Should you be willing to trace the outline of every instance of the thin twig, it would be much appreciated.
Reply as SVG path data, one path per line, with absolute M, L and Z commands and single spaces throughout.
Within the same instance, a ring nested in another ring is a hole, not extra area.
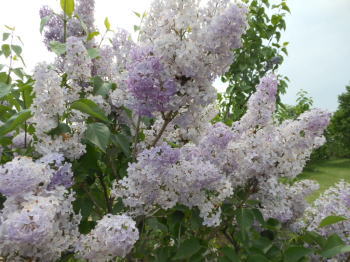
M 9 85 L 10 83 L 10 76 L 12 69 L 13 58 L 12 51 L 11 52 L 10 57 L 10 61 L 8 73 L 6 84 Z M 11 35 L 11 45 L 10 45 L 12 49 L 13 42 L 14 32 L 12 32 Z
M 139 133 L 141 118 L 142 117 L 138 116 L 137 121 L 135 135 L 134 140 L 133 155 L 133 159 L 136 160 L 137 148 L 138 141 L 139 137 Z
M 105 201 L 106 201 L 106 205 L 108 213 L 112 213 L 112 207 L 109 196 L 108 197 L 108 192 L 107 187 L 103 179 L 103 177 L 101 173 L 100 175 L 99 173 L 98 178 L 103 189 Z
M 169 123 L 174 119 L 177 114 L 177 112 L 173 114 L 173 112 L 171 111 L 164 117 L 164 122 L 158 134 L 155 139 L 151 145 L 151 147 L 153 147 L 157 144 L 160 139 L 162 135 L 166 129 Z

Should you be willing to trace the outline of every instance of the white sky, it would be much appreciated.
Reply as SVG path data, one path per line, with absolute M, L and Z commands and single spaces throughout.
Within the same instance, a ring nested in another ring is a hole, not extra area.
M 345 90 L 345 85 L 350 84 L 350 0 L 289 0 L 288 4 L 293 12 L 287 19 L 287 30 L 284 35 L 284 40 L 290 42 L 289 53 L 281 69 L 281 73 L 288 76 L 291 80 L 287 93 L 282 100 L 294 105 L 297 92 L 301 89 L 307 90 L 314 99 L 316 107 L 326 108 L 334 111 L 337 107 L 337 96 Z M 59 0 L 8 0 L 2 4 L 0 11 L 0 33 L 4 24 L 16 27 L 17 34 L 21 36 L 24 43 L 24 58 L 30 71 L 39 61 L 49 61 L 52 56 L 46 49 L 42 43 L 39 28 L 40 21 L 38 13 L 41 6 L 46 4 L 52 7 L 59 7 Z M 113 28 L 120 27 L 124 28 L 131 32 L 134 25 L 139 23 L 139 19 L 131 12 L 136 11 L 141 13 L 149 7 L 151 0 L 129 0 L 125 1 L 111 0 L 96 0 L 96 12 L 95 16 L 98 27 L 103 30 L 103 20 L 108 17 Z M 216 86 L 222 89 L 223 85 L 217 82 Z

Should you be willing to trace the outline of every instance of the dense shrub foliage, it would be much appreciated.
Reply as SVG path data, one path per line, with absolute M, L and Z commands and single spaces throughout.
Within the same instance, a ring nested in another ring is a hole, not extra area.
M 279 80 L 273 73 L 266 72 L 247 102 L 247 111 L 241 119 L 232 123 L 232 127 L 220 122 L 211 122 L 218 114 L 217 95 L 212 82 L 227 71 L 236 56 L 232 51 L 241 47 L 241 37 L 248 29 L 248 8 L 242 3 L 233 4 L 226 0 L 212 0 L 205 4 L 187 0 L 155 0 L 149 12 L 143 15 L 137 41 L 133 41 L 129 33 L 122 29 L 112 30 L 109 21 L 105 19 L 106 31 L 98 42 L 99 33 L 94 24 L 94 0 L 61 0 L 62 13 L 58 14 L 48 7 L 41 8 L 41 29 L 47 48 L 58 55 L 52 64 L 43 62 L 37 65 L 33 77 L 14 66 L 21 57 L 21 47 L 13 42 L 16 38 L 13 28 L 3 34 L 2 56 L 9 62 L 0 75 L 1 114 L 0 139 L 1 144 L 0 191 L 2 195 L 0 219 L 0 254 L 5 261 L 216 261 L 326 261 L 332 257 L 346 260 L 349 238 L 349 184 L 342 182 L 326 192 L 311 207 L 304 198 L 319 187 L 316 182 L 305 180 L 293 183 L 294 178 L 301 172 L 312 151 L 324 143 L 323 131 L 328 125 L 330 114 L 324 110 L 314 109 L 301 114 L 297 119 L 276 123 L 274 119 Z

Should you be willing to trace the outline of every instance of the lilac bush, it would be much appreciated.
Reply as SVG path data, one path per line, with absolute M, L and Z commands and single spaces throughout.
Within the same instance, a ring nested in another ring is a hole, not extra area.
M 286 121 L 280 124 L 274 119 L 278 79 L 272 72 L 268 72 L 247 102 L 248 112 L 238 121 L 228 126 L 218 120 L 217 94 L 213 84 L 214 80 L 228 69 L 234 58 L 232 50 L 241 47 L 241 39 L 247 28 L 248 8 L 242 3 L 232 3 L 227 0 L 212 0 L 205 4 L 188 0 L 155 0 L 141 25 L 138 40 L 134 42 L 130 34 L 121 28 L 112 32 L 108 19 L 105 20 L 106 32 L 99 42 L 94 20 L 94 0 L 77 0 L 74 11 L 74 0 L 65 0 L 62 14 L 56 14 L 48 7 L 43 7 L 40 12 L 44 28 L 44 43 L 58 55 L 52 64 L 41 63 L 36 67 L 33 78 L 30 110 L 32 115 L 14 126 L 7 121 L 0 128 L 1 137 L 12 140 L 13 146 L 2 144 L 0 174 L 0 192 L 6 199 L 0 214 L 0 255 L 11 261 L 116 261 L 168 261 L 172 259 L 196 261 L 232 261 L 234 256 L 251 261 L 281 261 L 290 252 L 304 251 L 302 257 L 311 254 L 324 260 L 343 251 L 331 255 L 322 251 L 324 247 L 314 247 L 302 239 L 304 231 L 317 231 L 326 238 L 332 233 L 332 228 L 319 230 L 318 224 L 329 215 L 349 215 L 341 209 L 349 206 L 349 196 L 344 181 L 335 189 L 330 189 L 310 207 L 305 198 L 318 188 L 317 183 L 309 180 L 295 181 L 314 150 L 325 142 L 323 133 L 329 122 L 330 114 L 324 110 L 314 109 L 303 114 L 294 121 Z M 332 227 L 348 243 L 347 221 Z M 300 236 L 289 246 L 288 233 Z M 344 242 L 343 250 L 348 250 Z

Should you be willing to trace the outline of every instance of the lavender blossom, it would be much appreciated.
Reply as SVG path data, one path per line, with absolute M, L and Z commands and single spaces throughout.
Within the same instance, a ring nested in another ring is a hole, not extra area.
M 91 76 L 91 67 L 92 65 L 91 60 L 83 43 L 79 38 L 72 36 L 67 39 L 67 56 L 64 69 L 70 79 L 75 80 L 84 81 L 88 81 Z
M 165 112 L 171 109 L 170 101 L 172 96 L 176 93 L 176 86 L 173 79 L 167 76 L 161 61 L 159 57 L 154 56 L 153 49 L 148 47 L 134 48 L 131 54 L 131 61 L 128 66 L 129 72 L 127 83 L 130 91 L 134 96 L 137 102 L 133 105 L 140 116 L 141 115 L 151 117 L 153 112 Z
M 15 157 L 12 161 L 7 163 L 0 167 L 0 193 L 1 193 L 7 196 L 18 196 L 22 195 L 31 191 L 35 191 L 44 189 L 49 183 L 53 174 L 51 169 L 50 169 L 45 165 L 38 163 L 33 162 L 31 158 L 25 157 Z
M 248 102 L 248 109 L 246 113 L 239 122 L 234 123 L 234 128 L 240 133 L 250 129 L 257 129 L 265 126 L 271 124 L 274 111 L 275 111 L 276 106 L 275 106 L 277 90 L 278 82 L 277 77 L 271 74 L 261 79 L 260 84 L 256 87 L 256 91 L 250 98 Z
M 90 261 L 99 262 L 105 262 L 117 257 L 124 257 L 129 253 L 139 237 L 139 233 L 135 222 L 129 217 L 125 215 L 112 215 L 108 214 L 98 221 L 96 227 L 87 235 L 81 237 L 77 247 L 76 248 L 79 256 Z
M 43 6 L 40 10 L 40 18 L 42 19 L 48 16 L 48 20 L 45 26 L 44 37 L 44 42 L 48 48 L 49 50 L 50 48 L 50 42 L 53 41 L 57 41 L 63 43 L 64 41 L 64 33 L 63 29 L 64 25 L 63 19 L 56 15 L 51 8 L 47 6 Z

